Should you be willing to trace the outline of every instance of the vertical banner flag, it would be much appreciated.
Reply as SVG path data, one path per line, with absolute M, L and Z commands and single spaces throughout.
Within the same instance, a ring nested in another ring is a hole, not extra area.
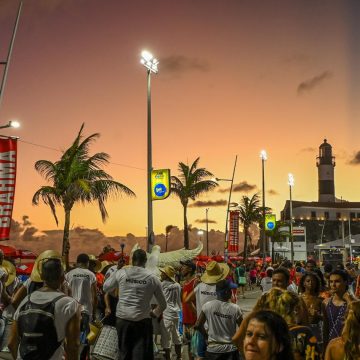
M 170 169 L 160 169 L 158 170 L 152 170 L 151 175 L 151 186 L 152 200 L 162 200 L 167 198 L 170 194 Z
M 0 241 L 9 239 L 12 214 L 14 202 L 17 158 L 17 139 L 13 138 L 0 138 Z
M 274 230 L 276 226 L 276 215 L 274 214 L 266 214 L 265 217 L 265 230 L 270 231 Z
M 234 252 L 238 253 L 239 251 L 239 211 L 229 211 L 229 240 L 228 251 L 230 252 Z

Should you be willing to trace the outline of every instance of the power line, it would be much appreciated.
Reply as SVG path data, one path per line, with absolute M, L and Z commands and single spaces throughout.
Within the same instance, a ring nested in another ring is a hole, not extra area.
M 19 139 L 17 140 L 20 142 L 21 142 L 38 147 L 59 152 L 63 152 L 59 149 L 58 149 L 51 147 L 27 141 Z M 136 169 L 137 170 L 146 171 L 146 169 L 133 166 L 119 163 L 109 162 L 109 164 L 120 166 L 128 168 Z

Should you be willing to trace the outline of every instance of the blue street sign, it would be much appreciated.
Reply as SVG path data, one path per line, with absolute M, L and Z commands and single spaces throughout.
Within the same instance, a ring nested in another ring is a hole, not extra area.
M 267 227 L 269 230 L 273 230 L 275 226 L 274 222 L 269 222 L 271 221 L 267 222 Z
M 167 190 L 166 186 L 163 184 L 159 183 L 158 185 L 157 183 L 154 189 L 154 193 L 155 191 L 156 196 L 160 197 L 164 196 Z

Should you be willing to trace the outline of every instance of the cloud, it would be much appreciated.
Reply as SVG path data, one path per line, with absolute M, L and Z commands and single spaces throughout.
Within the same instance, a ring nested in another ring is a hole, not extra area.
M 218 221 L 207 219 L 209 220 L 205 219 L 199 219 L 195 220 L 196 223 L 205 224 L 207 223 L 212 224 L 216 224 L 217 222 Z
M 353 157 L 348 163 L 352 165 L 359 165 L 360 163 L 360 151 L 357 151 L 354 155 Z
M 210 68 L 209 64 L 205 60 L 201 60 L 196 58 L 190 58 L 180 55 L 174 55 L 169 57 L 161 58 L 160 60 L 161 72 L 164 73 L 166 72 L 178 75 L 182 74 L 186 72 L 192 71 L 209 72 Z
M 276 195 L 280 195 L 279 194 L 276 190 L 272 189 L 269 189 L 268 192 L 268 194 L 272 196 Z
M 304 81 L 299 84 L 297 90 L 298 95 L 303 95 L 301 94 L 307 93 L 311 91 L 316 87 L 320 86 L 320 85 L 323 81 L 331 78 L 333 74 L 329 71 L 324 71 L 324 72 L 310 79 Z
M 294 53 L 287 56 L 281 58 L 282 61 L 287 64 L 293 65 L 307 65 L 312 62 L 313 59 L 309 56 L 305 54 L 301 53 Z
M 254 184 L 250 184 L 246 181 L 243 181 L 238 184 L 233 185 L 233 187 L 232 191 L 235 192 L 247 192 L 252 191 L 257 189 L 257 186 Z M 230 191 L 230 188 L 226 188 L 228 189 L 219 189 L 218 191 L 222 193 L 225 193 Z
M 307 148 L 303 148 L 299 151 L 302 152 L 315 152 L 316 150 L 316 148 L 314 147 L 305 147 Z
M 225 206 L 227 205 L 227 201 L 225 200 L 217 200 L 215 201 L 197 201 L 189 205 L 189 207 L 210 207 Z

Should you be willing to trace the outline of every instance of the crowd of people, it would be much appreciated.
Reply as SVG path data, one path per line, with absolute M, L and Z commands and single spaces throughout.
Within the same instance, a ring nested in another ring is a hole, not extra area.
M 13 358 L 26 360 L 91 359 L 151 360 L 158 356 L 170 360 L 174 349 L 176 360 L 183 359 L 185 352 L 188 359 L 232 360 L 360 360 L 360 325 L 359 276 L 357 268 L 350 264 L 344 267 L 340 264 L 334 268 L 327 263 L 321 271 L 314 260 L 293 264 L 288 260 L 278 264 L 230 264 L 210 260 L 202 270 L 191 260 L 180 261 L 179 267 L 165 266 L 157 273 L 146 268 L 147 256 L 145 251 L 138 249 L 132 254 L 131 264 L 127 264 L 122 256 L 117 263 L 101 262 L 93 255 L 79 254 L 75 266 L 65 272 L 61 256 L 56 251 L 48 250 L 39 255 L 29 278 L 22 283 L 15 275 L 10 262 L 5 260 L 0 251 L 0 286 L 2 317 L 0 321 L 0 334 L 2 351 L 9 351 Z M 241 308 L 250 291 L 259 290 L 263 290 L 251 312 L 246 313 Z M 3 331 L 10 327 L 12 331 Z

